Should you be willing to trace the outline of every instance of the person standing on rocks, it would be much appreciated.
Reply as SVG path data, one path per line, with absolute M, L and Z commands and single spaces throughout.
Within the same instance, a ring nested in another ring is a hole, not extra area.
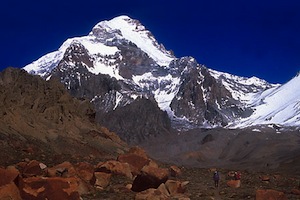
M 214 173 L 213 178 L 216 189 L 217 188 L 219 187 L 219 183 L 220 177 L 219 172 L 216 170 Z

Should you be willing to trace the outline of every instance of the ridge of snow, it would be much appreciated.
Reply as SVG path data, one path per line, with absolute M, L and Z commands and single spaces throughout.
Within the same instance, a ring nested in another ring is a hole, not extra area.
M 252 78 L 238 76 L 234 75 L 224 72 L 220 72 L 215 70 L 209 69 L 210 73 L 215 79 L 223 81 L 222 82 L 222 83 L 225 87 L 231 93 L 233 98 L 240 101 L 245 103 L 246 104 L 250 104 L 256 96 L 257 93 L 261 91 L 262 90 L 258 90 L 250 91 L 249 89 L 250 87 L 257 88 L 261 87 L 259 88 L 265 89 L 269 86 L 270 87 L 276 87 L 281 85 L 279 84 L 271 84 L 263 80 L 256 77 L 250 77 Z M 235 89 L 239 87 L 239 90 Z
M 285 84 L 274 88 L 269 89 L 262 93 L 259 97 L 254 103 L 252 108 L 256 111 L 249 117 L 241 120 L 233 127 L 245 127 L 250 125 L 265 124 L 278 124 L 290 126 L 300 126 L 300 92 L 299 88 L 300 82 L 300 76 L 296 76 Z
M 164 52 L 157 47 L 158 44 L 157 44 L 155 39 L 150 33 L 148 30 L 146 30 L 144 26 L 138 23 L 135 23 L 130 17 L 126 16 L 120 16 L 107 21 L 103 21 L 97 24 L 95 27 L 99 26 L 107 29 L 108 30 L 120 30 L 124 38 L 132 42 L 138 46 L 141 50 L 145 52 L 155 61 L 160 65 L 163 66 L 167 66 L 171 63 L 170 62 L 175 58 L 166 52 Z
M 166 112 L 171 116 L 172 114 L 170 106 L 171 102 L 177 93 L 179 89 L 180 79 L 179 77 L 172 77 L 171 73 L 165 76 L 163 76 L 155 77 L 151 72 L 148 72 L 142 75 L 134 76 L 133 75 L 132 79 L 136 85 L 137 84 L 139 87 L 148 89 L 149 90 L 150 87 L 154 87 L 152 89 L 154 96 L 155 99 L 158 104 L 159 108 L 164 111 L 168 111 Z M 149 84 L 150 83 L 148 82 L 154 83 L 157 85 Z

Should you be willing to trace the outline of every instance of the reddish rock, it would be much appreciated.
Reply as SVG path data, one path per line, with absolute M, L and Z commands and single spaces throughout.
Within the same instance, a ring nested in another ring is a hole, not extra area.
M 300 190 L 298 189 L 293 189 L 292 188 L 291 193 L 295 195 L 300 195 Z
M 77 178 L 71 178 L 53 177 L 49 178 L 41 177 L 29 177 L 31 178 L 26 178 L 22 180 L 19 188 L 21 192 L 21 197 L 24 199 L 28 199 L 35 200 L 42 199 L 55 200 L 59 199 L 70 200 L 79 200 L 80 196 L 78 191 L 79 181 Z
M 169 174 L 169 170 L 165 168 L 160 168 L 148 166 L 144 166 L 141 171 L 142 173 L 150 175 L 159 179 L 162 180 L 166 179 L 167 181 Z
M 169 172 L 168 169 L 162 168 L 158 168 L 146 166 L 142 169 L 141 174 L 137 175 L 133 182 L 132 189 L 133 191 L 138 192 L 151 188 L 158 188 L 160 184 L 165 183 L 168 179 Z
M 15 165 L 20 171 L 23 171 L 26 166 L 27 166 L 27 162 L 20 162 Z
M 17 179 L 19 175 L 19 171 L 15 168 L 14 167 L 6 169 L 0 168 L 0 187 L 13 182 Z
M 181 175 L 182 173 L 179 167 L 178 167 L 174 165 L 172 167 L 171 165 L 169 169 L 170 171 L 170 175 L 173 177 L 177 177 Z
M 256 193 L 256 200 L 287 200 L 287 198 L 284 193 L 279 191 L 268 189 L 266 190 L 257 190 Z
M 239 180 L 230 180 L 228 181 L 227 182 L 227 186 L 231 187 L 232 188 L 239 188 L 241 185 L 241 181 Z
M 103 163 L 99 163 L 101 164 L 99 166 L 98 164 L 95 170 L 96 172 L 100 172 L 111 173 L 119 175 L 123 175 L 131 179 L 133 178 L 132 173 L 130 165 L 128 163 L 124 163 L 117 161 L 112 160 Z
M 141 148 L 137 146 L 130 148 L 129 153 L 135 154 L 145 158 L 146 159 L 148 159 L 148 157 L 144 149 Z
M 121 162 L 122 163 L 128 163 L 131 167 L 132 168 L 131 170 L 135 176 L 136 175 L 139 174 L 139 173 L 144 166 L 148 165 L 150 161 L 149 159 L 139 155 L 131 153 L 127 154 L 124 154 L 119 156 L 117 160 Z
M 166 195 L 164 194 L 160 191 L 156 189 L 152 188 L 148 189 L 144 191 L 140 192 L 136 194 L 135 200 L 151 200 L 149 199 L 154 200 L 166 200 L 171 199 Z
M 158 164 L 154 161 L 150 159 L 148 164 L 146 166 L 157 168 L 159 168 Z
M 172 180 L 167 180 L 165 184 L 167 189 L 168 189 L 169 193 L 172 195 L 183 193 L 186 191 L 186 186 L 188 183 L 189 182 L 185 182 L 181 183 L 180 181 Z
M 99 189 L 103 189 L 107 187 L 110 181 L 111 175 L 110 173 L 100 172 L 96 172 L 94 173 L 95 175 L 95 179 L 96 179 L 95 183 L 95 187 Z
M 3 200 L 22 200 L 22 198 L 21 198 L 19 190 L 16 185 L 12 182 L 9 183 L 4 185 L 3 184 L 0 188 L 0 199 Z M 2 177 L 0 174 L 1 179 L 0 179 L 1 181 Z
M 73 165 L 69 162 L 64 162 L 60 164 L 59 164 L 54 167 L 52 167 L 56 170 L 56 174 L 57 176 L 66 177 L 74 177 L 78 174 L 77 173 Z
M 261 175 L 263 176 L 260 176 L 261 181 L 270 181 L 270 177 L 266 175 Z
M 28 162 L 26 166 L 25 166 L 21 172 L 24 178 L 25 177 L 42 176 L 46 175 L 45 174 L 45 172 L 41 167 L 40 162 L 35 160 L 32 160 Z
M 158 190 L 163 194 L 167 196 L 170 196 L 170 193 L 167 188 L 165 184 L 163 183 L 156 189 Z
M 280 175 L 274 175 L 274 177 L 273 175 L 274 179 L 278 181 L 279 180 L 282 178 Z
M 78 163 L 74 166 L 79 177 L 83 180 L 87 182 L 91 183 L 94 178 L 94 166 L 86 162 L 82 162 Z M 92 184 L 94 184 L 93 182 Z

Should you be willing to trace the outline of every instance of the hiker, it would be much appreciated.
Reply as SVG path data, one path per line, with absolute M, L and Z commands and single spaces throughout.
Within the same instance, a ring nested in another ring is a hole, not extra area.
M 219 182 L 220 178 L 219 173 L 218 171 L 215 171 L 213 177 L 213 178 L 215 185 L 216 188 L 219 187 Z

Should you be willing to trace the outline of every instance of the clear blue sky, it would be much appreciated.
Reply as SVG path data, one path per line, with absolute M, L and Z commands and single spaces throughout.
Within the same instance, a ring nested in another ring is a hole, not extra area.
M 177 0 L 153 0 L 149 1 L 141 0 L 87 0 L 83 1 L 69 0 L 36 1 L 11 0 L 2 2 L 0 6 L 0 35 L 1 45 L 0 50 L 1 60 L 0 64 L 1 70 L 7 66 L 22 67 L 45 54 L 55 50 L 69 37 L 87 35 L 95 24 L 103 20 L 110 19 L 119 15 L 127 15 L 138 20 L 150 30 L 159 42 L 163 44 L 168 49 L 172 49 L 177 57 L 186 56 L 194 56 L 198 62 L 216 70 L 247 77 L 256 76 L 272 83 L 284 83 L 293 77 L 300 69 L 300 0 L 294 0 L 226 0 Z

